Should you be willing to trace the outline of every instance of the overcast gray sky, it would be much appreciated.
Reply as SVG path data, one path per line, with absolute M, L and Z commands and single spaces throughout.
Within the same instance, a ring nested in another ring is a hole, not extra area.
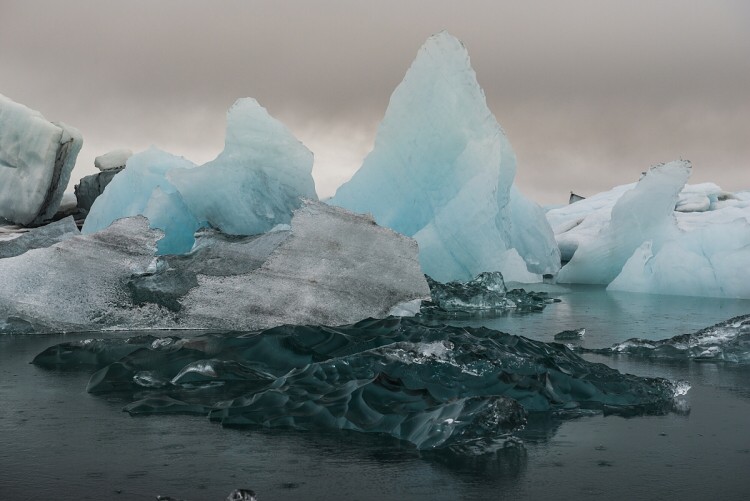
M 75 179 L 94 172 L 93 158 L 114 148 L 144 149 L 152 144 L 200 163 L 214 158 L 223 147 L 225 112 L 237 97 L 254 97 L 315 153 L 314 175 L 319 195 L 326 197 L 351 176 L 371 147 L 390 95 L 403 76 L 421 44 L 431 34 L 445 29 L 465 42 L 490 108 L 508 135 L 518 157 L 517 185 L 540 204 L 565 202 L 570 189 L 586 196 L 638 178 L 639 173 L 654 164 L 682 157 L 694 161 L 693 182 L 713 181 L 730 191 L 750 189 L 750 3 L 741 0 L 513 1 L 234 1 L 64 1 L 0 0 L 0 93 L 82 131 L 85 143 L 73 175 Z

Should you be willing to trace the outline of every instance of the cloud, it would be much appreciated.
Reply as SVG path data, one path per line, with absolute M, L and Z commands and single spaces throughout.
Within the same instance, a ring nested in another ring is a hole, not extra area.
M 225 112 L 237 97 L 254 96 L 316 153 L 315 177 L 321 196 L 327 196 L 357 168 L 373 141 L 377 122 L 382 118 L 390 95 L 426 37 L 444 28 L 465 41 L 491 108 L 506 131 L 519 157 L 518 183 L 525 192 L 542 203 L 564 202 L 570 189 L 590 194 L 633 179 L 651 164 L 682 156 L 695 162 L 694 180 L 714 179 L 727 189 L 750 188 L 750 118 L 747 91 L 750 86 L 750 13 L 745 2 L 662 1 L 470 2 L 385 0 L 375 3 L 340 1 L 215 1 L 69 1 L 0 0 L 0 92 L 45 114 L 50 120 L 62 120 L 83 130 L 85 142 L 74 177 L 93 172 L 93 157 L 114 148 L 142 149 L 152 144 L 200 162 L 213 158 L 223 146 Z

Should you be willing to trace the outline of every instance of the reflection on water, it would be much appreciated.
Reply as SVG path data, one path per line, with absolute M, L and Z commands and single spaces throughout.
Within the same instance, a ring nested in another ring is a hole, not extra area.
M 750 368 L 746 366 L 690 362 L 670 363 L 586 354 L 591 362 L 602 362 L 620 371 L 645 376 L 689 380 L 693 387 L 684 400 L 691 412 L 632 418 L 596 415 L 564 421 L 545 414 L 533 416 L 521 435 L 524 445 L 497 448 L 493 454 L 474 457 L 443 451 L 420 452 L 404 442 L 381 436 L 348 432 L 316 433 L 274 429 L 222 429 L 197 416 L 150 416 L 134 418 L 121 411 L 124 401 L 113 396 L 102 398 L 84 392 L 89 373 L 44 370 L 29 364 L 35 355 L 53 344 L 91 336 L 0 336 L 0 499 L 59 497 L 69 499 L 153 499 L 158 493 L 188 499 L 223 499 L 232 488 L 253 488 L 261 499 L 542 499 L 554 496 L 561 499 L 699 499 L 703 498 L 746 499 L 748 492 L 747 473 L 750 469 Z M 632 337 L 658 339 L 694 331 L 734 316 L 750 313 L 750 301 L 665 297 L 605 292 L 597 288 L 577 287 L 540 313 L 456 324 L 478 324 L 548 342 L 561 330 L 586 328 L 585 347 L 604 347 Z

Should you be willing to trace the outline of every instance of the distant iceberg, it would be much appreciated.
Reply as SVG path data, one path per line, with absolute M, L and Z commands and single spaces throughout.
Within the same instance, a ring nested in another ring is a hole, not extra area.
M 461 42 L 445 31 L 429 38 L 421 49 L 400 85 L 395 89 L 377 135 L 374 148 L 351 180 L 339 188 L 329 203 L 362 213 L 371 213 L 378 223 L 415 238 L 420 245 L 420 261 L 425 273 L 440 281 L 468 280 L 482 272 L 499 270 L 507 280 L 522 282 L 541 281 L 542 274 L 555 274 L 560 266 L 559 251 L 554 236 L 541 208 L 524 197 L 513 185 L 516 169 L 516 158 L 506 136 L 487 106 L 485 96 L 478 84 L 466 50 Z
M 695 296 L 750 298 L 750 196 L 747 192 L 729 193 L 712 183 L 685 185 L 691 171 L 690 162 L 678 161 L 654 167 L 637 183 L 622 186 L 547 212 L 547 217 L 554 230 L 565 264 L 558 275 L 558 282 L 608 284 L 608 290 Z

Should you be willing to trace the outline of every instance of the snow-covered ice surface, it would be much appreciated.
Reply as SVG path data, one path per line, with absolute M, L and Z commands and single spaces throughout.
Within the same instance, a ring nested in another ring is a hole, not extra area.
M 690 175 L 691 167 L 688 162 L 676 161 L 652 167 L 633 189 L 622 194 L 612 208 L 609 222 L 599 229 L 595 237 L 589 240 L 579 241 L 578 246 L 570 261 L 560 270 L 557 279 L 562 283 L 608 284 L 619 274 L 625 263 L 633 253 L 644 241 L 651 240 L 664 241 L 674 237 L 677 231 L 673 215 L 675 205 L 679 194 Z
M 52 218 L 59 206 L 83 141 L 79 130 L 61 123 L 50 123 L 39 113 L 0 95 L 0 218 L 22 225 L 36 225 Z
M 653 175 L 653 168 L 639 183 L 621 186 L 566 206 L 548 211 L 547 216 L 555 232 L 563 260 L 571 260 L 563 267 L 557 279 L 562 282 L 594 283 L 609 284 L 608 290 L 681 295 L 750 298 L 750 202 L 746 192 L 729 193 L 712 183 L 684 186 L 685 175 L 676 170 L 667 193 L 644 185 Z M 660 170 L 680 162 L 654 168 Z
M 95 158 L 95 167 L 101 171 L 117 169 L 125 166 L 128 160 L 133 154 L 132 150 L 128 149 L 117 149 L 119 150 L 114 150 L 99 156 Z
M 317 199 L 312 176 L 312 153 L 293 136 L 283 124 L 273 118 L 253 99 L 239 99 L 228 112 L 225 149 L 216 159 L 199 167 L 186 159 L 152 148 L 129 158 L 125 169 L 115 177 L 93 204 L 83 229 L 85 235 L 107 227 L 115 219 L 136 215 L 147 215 L 152 227 L 164 230 L 165 236 L 159 243 L 159 254 L 175 254 L 189 252 L 194 242 L 193 233 L 202 226 L 210 225 L 228 234 L 249 235 L 262 233 L 279 224 L 289 224 L 294 209 L 301 205 L 300 198 Z
M 330 203 L 361 213 L 371 213 L 378 223 L 415 238 L 420 244 L 420 259 L 425 273 L 440 281 L 467 280 L 484 271 L 501 271 L 506 278 L 517 281 L 540 281 L 540 274 L 555 274 L 559 268 L 559 251 L 542 209 L 525 198 L 512 186 L 516 170 L 516 158 L 506 136 L 487 106 L 485 96 L 478 84 L 466 50 L 461 42 L 445 31 L 429 38 L 418 54 L 404 78 L 393 94 L 377 135 L 374 148 L 351 180 L 339 188 Z
M 31 324 L 36 330 L 79 331 L 83 330 L 183 328 L 224 329 L 247 329 L 264 328 L 287 323 L 335 325 L 354 322 L 369 317 L 385 317 L 396 305 L 429 298 L 429 288 L 419 266 L 416 241 L 375 224 L 372 219 L 312 200 L 296 211 L 291 228 L 242 238 L 204 230 L 190 255 L 154 257 L 161 231 L 150 229 L 143 216 L 117 220 L 103 231 L 67 239 L 48 248 L 32 250 L 22 255 L 0 260 L 0 274 L 5 282 L 0 291 L 0 318 L 17 318 Z
M 14 235 L 0 236 L 0 259 L 17 256 L 22 254 L 32 249 L 48 247 L 56 243 L 80 234 L 73 217 L 68 217 L 41 227 L 33 228 L 28 231 L 20 232 Z

